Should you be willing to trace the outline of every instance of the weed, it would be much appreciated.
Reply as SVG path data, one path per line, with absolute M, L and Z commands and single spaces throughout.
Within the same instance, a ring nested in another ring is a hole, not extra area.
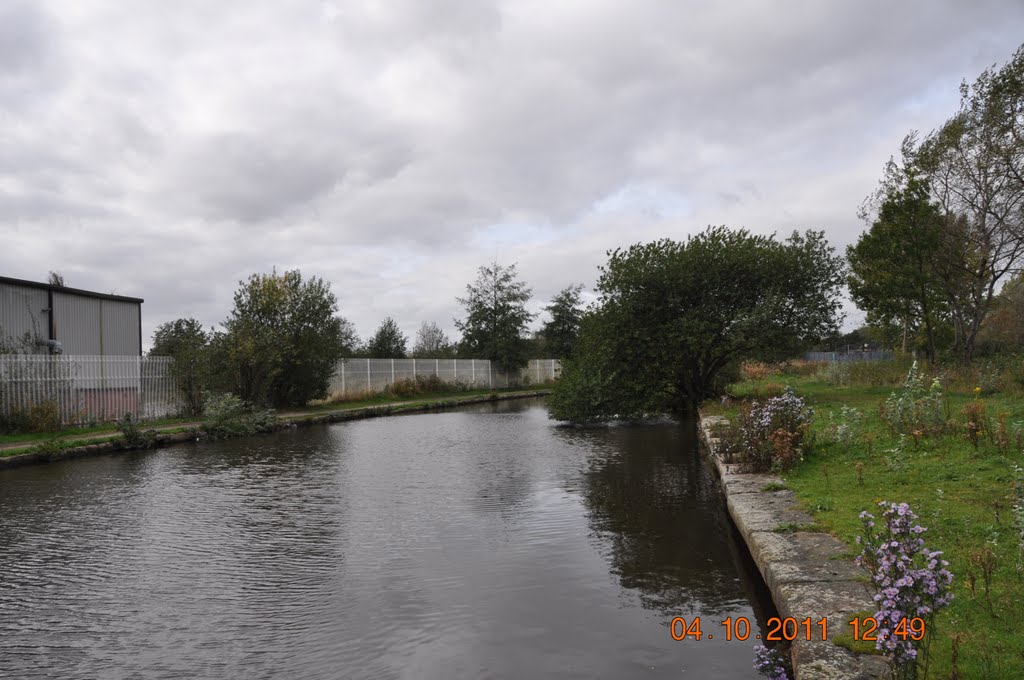
M 249 435 L 271 430 L 276 423 L 276 419 L 270 411 L 256 409 L 249 403 L 232 394 L 206 395 L 206 420 L 201 427 L 210 439 L 218 439 Z
M 157 433 L 154 429 L 141 430 L 138 418 L 130 413 L 126 413 L 121 420 L 116 421 L 116 426 L 123 436 L 124 442 L 129 448 L 151 448 L 155 446 Z

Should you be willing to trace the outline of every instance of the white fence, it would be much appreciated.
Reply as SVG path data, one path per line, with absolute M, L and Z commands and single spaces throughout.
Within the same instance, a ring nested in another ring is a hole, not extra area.
M 517 374 L 509 375 L 497 371 L 487 359 L 358 359 L 350 358 L 339 362 L 328 390 L 332 395 L 351 396 L 382 391 L 397 381 L 434 376 L 447 383 L 458 383 L 478 388 L 507 387 L 526 384 L 537 384 L 557 378 L 562 368 L 558 360 L 530 360 L 525 368 Z
M 885 350 L 867 351 L 856 350 L 847 352 L 807 352 L 804 357 L 806 361 L 825 362 L 845 362 L 868 361 L 879 361 L 890 360 L 894 357 L 893 352 Z
M 181 409 L 180 394 L 171 373 L 173 359 L 169 357 L 50 355 L 14 355 L 0 355 L 0 416 L 9 417 L 50 401 L 54 402 L 64 424 L 82 424 L 112 420 L 130 413 L 144 420 L 176 415 Z

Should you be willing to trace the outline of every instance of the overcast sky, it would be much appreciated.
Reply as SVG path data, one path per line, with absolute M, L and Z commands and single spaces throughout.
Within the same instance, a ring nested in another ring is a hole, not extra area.
M 452 334 L 461 309 L 455 301 L 483 263 L 517 264 L 539 310 L 558 290 L 575 281 L 592 288 L 607 249 L 665 237 L 680 239 L 713 223 L 784 235 L 795 229 L 822 229 L 842 249 L 863 230 L 855 212 L 908 130 L 931 130 L 956 111 L 960 81 L 1010 57 L 1024 35 L 1024 4 L 1020 0 L 804 1 L 396 0 L 218 0 L 0 0 L 0 274 L 39 281 L 56 269 L 75 287 L 142 297 L 145 343 L 158 323 L 189 315 L 214 326 L 227 317 L 238 281 L 255 272 L 295 268 L 330 281 L 342 311 L 364 339 L 390 314 L 411 338 L 422 321 L 436 321 Z

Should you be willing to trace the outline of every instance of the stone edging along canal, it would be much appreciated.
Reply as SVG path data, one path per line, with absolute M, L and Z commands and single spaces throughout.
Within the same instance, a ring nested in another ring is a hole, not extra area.
M 805 626 L 799 626 L 797 639 L 792 642 L 792 660 L 796 680 L 871 680 L 887 677 L 888 667 L 883 657 L 854 653 L 833 643 L 834 636 L 849 631 L 848 621 L 858 612 L 875 608 L 861 569 L 844 556 L 849 548 L 837 538 L 827 534 L 800 530 L 813 525 L 813 519 L 800 509 L 794 493 L 789 489 L 769 490 L 783 485 L 779 478 L 766 474 L 740 473 L 738 465 L 725 463 L 717 451 L 718 439 L 714 434 L 714 429 L 728 422 L 721 416 L 703 416 L 700 420 L 702 447 L 717 471 L 729 513 L 766 583 L 781 617 L 791 617 L 799 621 L 810 619 L 813 640 L 806 640 Z M 820 640 L 820 627 L 815 623 L 824 617 L 828 620 L 827 641 Z
M 551 390 L 544 389 L 521 392 L 498 393 L 466 398 L 455 398 L 407 403 L 388 404 L 320 413 L 293 413 L 279 416 L 274 431 L 295 427 L 378 417 L 396 414 L 439 410 L 464 405 L 543 396 L 549 394 Z M 129 447 L 121 439 L 74 446 L 55 452 L 34 452 L 0 457 L 0 469 L 102 454 L 135 450 L 141 450 L 142 447 Z M 200 436 L 197 429 L 192 428 L 185 432 L 165 433 L 157 432 L 153 448 L 158 448 L 176 443 L 195 441 Z

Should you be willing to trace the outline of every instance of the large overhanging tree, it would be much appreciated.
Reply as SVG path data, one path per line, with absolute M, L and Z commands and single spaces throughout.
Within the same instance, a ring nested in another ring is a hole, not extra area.
M 843 264 L 820 232 L 795 233 L 785 241 L 722 227 L 712 227 L 684 242 L 664 240 L 612 251 L 598 281 L 599 302 L 584 319 L 575 357 L 567 363 L 548 405 L 551 418 L 581 422 L 640 417 L 657 412 L 689 413 L 716 390 L 716 379 L 725 368 L 747 358 L 785 356 L 838 330 Z

